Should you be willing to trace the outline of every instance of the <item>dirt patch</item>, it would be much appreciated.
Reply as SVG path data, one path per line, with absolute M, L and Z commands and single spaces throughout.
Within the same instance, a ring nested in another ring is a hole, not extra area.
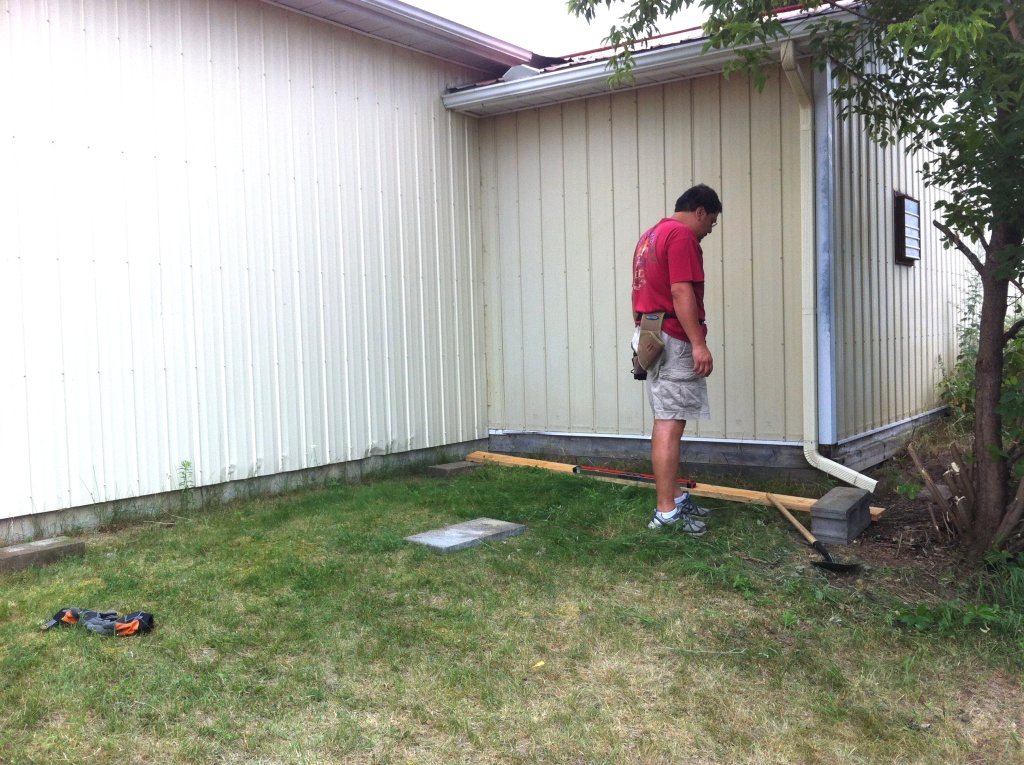
M 949 597 L 948 585 L 956 576 L 963 562 L 962 547 L 943 522 L 941 509 L 924 486 L 922 477 L 905 451 L 866 474 L 881 481 L 870 503 L 887 508 L 884 516 L 870 525 L 849 549 L 851 554 L 867 565 L 898 569 L 909 590 L 921 590 L 939 597 Z M 950 458 L 941 456 L 921 457 L 932 478 L 939 482 Z M 914 497 L 908 487 L 922 487 Z

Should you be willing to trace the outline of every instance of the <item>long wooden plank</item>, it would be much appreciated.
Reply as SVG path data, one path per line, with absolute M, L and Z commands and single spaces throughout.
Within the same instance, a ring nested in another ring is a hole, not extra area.
M 535 467 L 552 471 L 573 474 L 574 465 L 570 464 L 516 457 L 486 452 L 474 452 L 466 456 L 467 461 L 483 464 L 488 463 L 511 467 Z M 688 490 L 692 495 L 758 505 L 772 506 L 767 493 L 700 483 L 696 487 Z M 816 499 L 772 493 L 789 510 L 809 512 Z M 591 479 L 626 485 L 653 488 L 653 484 L 638 481 L 586 474 Z M 871 515 L 873 521 L 883 517 L 885 510 L 881 507 L 870 507 Z
M 573 473 L 574 465 L 570 464 L 523 458 L 487 452 L 478 451 L 468 454 L 465 460 L 478 463 L 492 463 L 510 467 L 535 467 L 558 472 Z

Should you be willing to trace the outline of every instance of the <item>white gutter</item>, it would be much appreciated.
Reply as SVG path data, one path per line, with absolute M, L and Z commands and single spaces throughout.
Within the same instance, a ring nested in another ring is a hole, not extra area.
M 370 36 L 498 76 L 512 66 L 531 63 L 535 57 L 532 52 L 418 8 L 400 0 L 261 0 L 298 13 L 361 32 Z
M 815 222 L 814 217 L 814 165 L 813 96 L 797 63 L 795 47 L 791 40 L 782 43 L 781 54 L 782 67 L 797 98 L 800 108 L 800 155 L 802 283 L 802 347 L 803 369 L 803 449 L 805 458 L 813 467 L 841 480 L 871 492 L 875 490 L 878 482 L 825 457 L 818 452 L 817 342 Z
M 609 82 L 610 71 L 607 57 L 588 63 L 580 63 L 512 81 L 465 87 L 443 95 L 441 100 L 447 109 L 480 117 L 496 115 L 611 93 L 613 89 Z M 736 59 L 736 49 L 704 49 L 707 39 L 700 30 L 693 30 L 694 38 L 686 41 L 634 52 L 631 73 L 635 80 L 631 88 L 719 73 L 728 61 Z M 830 8 L 813 14 L 795 13 L 784 21 L 788 40 L 804 45 L 809 40 L 815 24 L 826 16 L 842 20 L 854 18 L 844 11 Z M 761 47 L 760 42 L 747 47 Z
M 534 77 L 474 87 L 442 95 L 442 100 L 445 107 L 454 111 L 475 114 L 505 113 L 521 108 L 528 108 L 550 103 L 558 103 L 594 95 L 607 95 L 611 90 L 607 59 L 540 74 Z M 632 71 L 637 86 L 689 76 L 720 72 L 725 63 L 735 58 L 735 53 L 728 50 L 711 51 L 701 55 L 706 40 L 701 38 L 686 43 L 634 54 L 634 67 Z

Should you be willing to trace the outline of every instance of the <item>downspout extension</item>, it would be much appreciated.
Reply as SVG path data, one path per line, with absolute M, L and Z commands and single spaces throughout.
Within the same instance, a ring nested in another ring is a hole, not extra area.
M 811 91 L 797 63 L 794 43 L 788 39 L 781 46 L 781 65 L 800 106 L 800 142 L 801 240 L 802 262 L 801 268 L 802 300 L 803 422 L 803 453 L 808 463 L 817 469 L 850 484 L 871 492 L 875 490 L 877 481 L 825 457 L 818 452 L 817 348 L 816 333 L 817 312 L 816 303 L 816 261 L 814 227 L 814 167 L 813 100 Z

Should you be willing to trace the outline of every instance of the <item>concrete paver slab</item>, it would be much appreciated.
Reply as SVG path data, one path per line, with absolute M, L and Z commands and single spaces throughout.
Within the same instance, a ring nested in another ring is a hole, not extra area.
M 85 548 L 85 541 L 69 539 L 63 536 L 0 548 L 0 572 L 12 572 L 22 570 L 34 566 L 42 566 L 68 556 L 80 556 L 84 554 Z
M 421 544 L 443 554 L 476 546 L 486 541 L 497 541 L 524 533 L 528 529 L 525 525 L 487 518 L 477 519 L 409 536 L 404 541 Z

